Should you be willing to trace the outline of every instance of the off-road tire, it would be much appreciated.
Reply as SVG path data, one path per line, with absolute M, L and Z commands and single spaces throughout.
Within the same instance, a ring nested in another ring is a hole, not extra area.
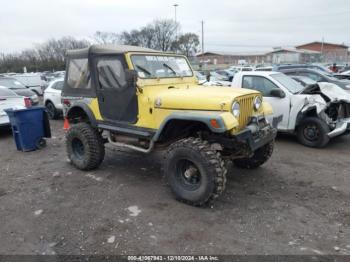
M 268 161 L 271 156 L 273 152 L 274 146 L 274 141 L 271 142 L 254 151 L 253 156 L 249 158 L 234 159 L 233 162 L 237 167 L 247 169 L 255 169 L 259 167 Z
M 73 126 L 67 131 L 66 138 L 66 145 L 68 157 L 73 165 L 81 170 L 91 170 L 97 168 L 102 162 L 104 158 L 105 152 L 104 143 L 101 135 L 98 130 L 92 127 L 86 123 L 79 123 Z
M 297 129 L 297 137 L 299 142 L 304 145 L 309 147 L 320 148 L 324 147 L 329 143 L 330 139 L 327 134 L 331 131 L 330 130 L 327 124 L 322 120 L 316 117 L 305 117 L 300 124 Z M 318 133 L 317 138 L 318 139 L 312 140 L 308 139 L 308 137 L 305 132 L 307 126 L 312 126 L 316 127 Z
M 57 119 L 59 114 L 55 106 L 52 102 L 48 101 L 50 102 L 47 102 L 45 106 L 46 108 L 46 109 L 49 119 L 53 120 Z
M 225 188 L 227 171 L 224 162 L 221 157 L 220 153 L 212 149 L 209 143 L 198 138 L 192 138 L 192 137 L 177 141 L 170 146 L 165 154 L 164 165 L 164 170 L 165 176 L 177 200 L 196 206 L 202 206 L 210 203 L 221 195 Z M 179 170 L 179 164 L 184 161 L 191 162 L 198 172 L 196 173 L 201 178 L 197 189 L 188 189 L 186 185 L 182 182 L 187 171 L 182 174 Z

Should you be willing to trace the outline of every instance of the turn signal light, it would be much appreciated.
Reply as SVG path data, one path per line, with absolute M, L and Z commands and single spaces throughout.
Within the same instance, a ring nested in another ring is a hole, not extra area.
M 211 126 L 215 128 L 220 128 L 220 125 L 216 119 L 211 119 L 210 122 Z

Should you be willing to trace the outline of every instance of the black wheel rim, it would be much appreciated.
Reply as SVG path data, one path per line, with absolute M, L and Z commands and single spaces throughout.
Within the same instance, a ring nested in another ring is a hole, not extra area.
M 51 119 L 54 118 L 55 110 L 54 105 L 50 103 L 48 103 L 46 107 L 47 107 L 47 112 L 49 116 Z
M 309 124 L 305 126 L 303 132 L 305 139 L 307 139 L 309 141 L 314 142 L 318 140 L 320 136 L 320 133 L 318 127 L 314 124 Z
M 85 154 L 85 150 L 83 142 L 79 139 L 78 138 L 74 138 L 72 141 L 72 150 L 75 157 L 79 159 L 83 159 L 83 158 Z
M 198 168 L 192 161 L 185 159 L 180 159 L 176 164 L 175 171 L 176 169 L 176 176 L 177 180 L 181 185 L 183 187 L 187 190 L 193 191 L 198 189 L 201 185 L 202 180 L 202 176 Z

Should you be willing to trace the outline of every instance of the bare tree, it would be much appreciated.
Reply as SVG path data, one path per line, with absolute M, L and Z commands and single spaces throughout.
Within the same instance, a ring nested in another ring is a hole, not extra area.
M 154 34 L 155 37 L 154 40 L 155 49 L 163 51 L 170 51 L 172 47 L 173 42 L 176 41 L 176 33 L 179 29 L 180 25 L 173 20 L 169 19 L 165 19 L 163 20 L 155 20 L 153 24 Z
M 60 39 L 51 39 L 41 44 L 36 45 L 35 48 L 25 50 L 19 53 L 9 54 L 2 54 L 0 57 L 0 72 L 21 72 L 23 69 L 23 67 L 27 67 L 28 71 L 62 70 L 65 66 L 64 62 L 66 50 L 83 48 L 88 46 L 91 44 L 85 40 L 78 40 L 72 37 L 64 37 Z
M 112 32 L 108 32 L 96 31 L 92 38 L 93 38 L 94 42 L 98 44 L 116 44 L 119 42 L 119 38 L 118 34 Z
M 127 31 L 122 32 L 119 36 L 120 42 L 124 44 L 133 45 L 151 48 L 163 51 L 170 51 L 173 43 L 176 39 L 176 33 L 180 26 L 172 20 L 168 19 L 162 20 L 156 20 L 144 27 L 139 30 L 133 30 L 129 32 Z
M 148 25 L 148 26 L 141 28 L 141 30 L 133 30 L 129 32 L 125 31 L 120 34 L 119 37 L 121 43 L 124 44 L 129 45 L 140 46 L 149 48 L 153 48 L 155 47 L 154 42 L 155 38 L 154 33 L 154 29 L 152 26 Z
M 193 33 L 187 33 L 182 35 L 181 35 L 177 41 L 173 42 L 173 44 L 172 49 L 181 53 L 189 57 L 195 55 L 195 53 L 197 53 L 200 42 L 199 41 L 199 36 Z

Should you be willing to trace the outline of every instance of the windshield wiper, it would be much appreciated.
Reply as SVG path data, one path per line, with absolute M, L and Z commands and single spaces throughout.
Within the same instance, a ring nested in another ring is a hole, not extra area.
M 136 67 L 145 73 L 151 76 L 152 76 L 152 72 L 151 74 L 148 70 L 141 66 L 137 65 L 136 66 Z
M 176 76 L 178 76 L 177 72 L 170 66 L 167 64 L 165 63 L 162 65 L 172 71 L 175 75 Z

